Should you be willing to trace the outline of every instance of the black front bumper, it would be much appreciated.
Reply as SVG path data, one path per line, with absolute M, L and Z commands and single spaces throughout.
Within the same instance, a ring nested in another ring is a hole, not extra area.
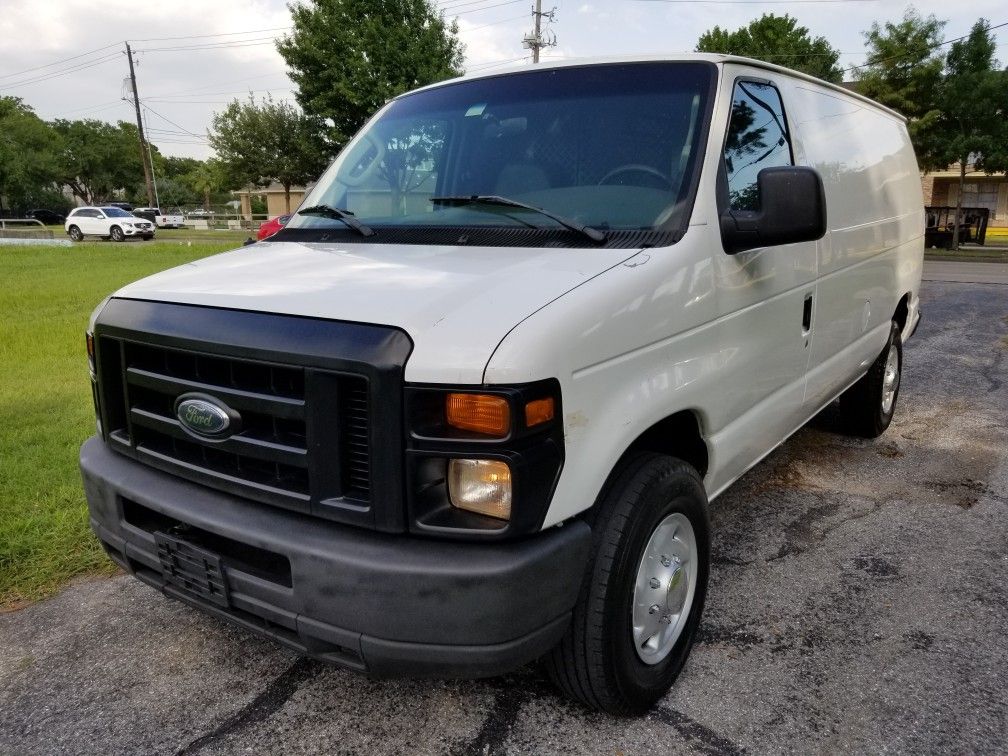
M 505 543 L 463 543 L 379 533 L 331 522 L 218 492 L 148 467 L 115 453 L 96 437 L 83 444 L 80 461 L 92 527 L 113 560 L 145 582 L 174 597 L 308 654 L 379 676 L 481 677 L 499 674 L 533 660 L 553 646 L 565 632 L 579 590 L 590 545 L 590 528 L 579 520 L 520 541 Z M 208 542 L 229 544 L 220 557 L 227 598 L 223 603 L 211 601 L 165 578 L 154 533 L 167 523 L 203 535 Z M 250 567 L 242 552 L 270 555 L 271 563 L 283 563 L 283 579 L 272 579 L 269 572 Z

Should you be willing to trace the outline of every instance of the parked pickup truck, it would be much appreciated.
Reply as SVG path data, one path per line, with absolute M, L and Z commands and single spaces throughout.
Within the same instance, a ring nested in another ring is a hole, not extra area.
M 99 426 L 80 454 L 92 528 L 115 563 L 170 596 L 313 656 L 374 675 L 487 676 L 539 659 L 561 690 L 587 705 L 620 714 L 644 712 L 673 685 L 697 636 L 711 572 L 710 502 L 823 408 L 837 402 L 838 430 L 871 439 L 884 432 L 894 416 L 906 342 L 918 324 L 924 219 L 918 168 L 902 116 L 836 85 L 754 60 L 708 54 L 654 59 L 566 61 L 457 79 L 404 94 L 388 102 L 344 148 L 284 227 L 268 240 L 143 279 L 118 291 L 96 309 L 86 336 Z
M 148 207 L 141 207 L 133 209 L 133 214 L 150 220 L 156 224 L 158 228 L 182 228 L 184 224 L 184 218 L 181 212 L 166 214 L 162 212 L 160 208 Z

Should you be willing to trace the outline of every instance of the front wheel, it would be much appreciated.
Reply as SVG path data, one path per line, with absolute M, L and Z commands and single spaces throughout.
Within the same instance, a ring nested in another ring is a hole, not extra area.
M 877 438 L 887 429 L 893 417 L 901 381 L 902 361 L 902 336 L 898 325 L 893 321 L 886 345 L 869 370 L 861 379 L 841 395 L 839 402 L 839 417 L 843 430 L 851 435 L 864 438 Z
M 688 464 L 668 456 L 644 452 L 630 459 L 588 517 L 593 532 L 593 552 L 568 633 L 545 660 L 548 675 L 565 694 L 591 707 L 616 715 L 643 713 L 668 691 L 682 669 L 693 645 L 705 601 L 709 569 L 710 536 L 706 495 L 699 473 Z
M 82 231 L 75 225 L 71 225 L 68 231 L 70 237 L 72 241 L 77 242 L 82 241 L 84 237 Z
M 118 226 L 113 226 L 110 230 L 110 237 L 112 241 L 117 242 L 121 242 L 125 240 L 125 235 L 122 229 Z

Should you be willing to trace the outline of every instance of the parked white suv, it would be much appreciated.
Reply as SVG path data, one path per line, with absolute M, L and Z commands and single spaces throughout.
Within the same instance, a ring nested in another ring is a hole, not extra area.
M 128 237 L 138 236 L 144 239 L 152 239 L 155 234 L 155 224 L 149 220 L 135 216 L 130 212 L 114 206 L 76 207 L 67 217 L 64 224 L 65 230 L 72 240 L 81 241 L 87 236 L 99 236 L 119 242 L 123 241 Z
M 902 117 L 839 86 L 765 63 L 712 54 L 665 60 L 568 61 L 444 82 L 391 100 L 340 153 L 285 227 L 266 241 L 146 278 L 119 291 L 95 311 L 88 336 L 99 432 L 81 448 L 81 465 L 93 529 L 113 560 L 158 590 L 302 651 L 373 675 L 490 676 L 542 657 L 558 687 L 588 705 L 616 713 L 642 713 L 665 693 L 685 663 L 701 622 L 710 566 L 709 502 L 828 404 L 838 400 L 843 431 L 872 439 L 890 425 L 899 392 L 904 343 L 918 324 L 924 224 L 919 172 Z

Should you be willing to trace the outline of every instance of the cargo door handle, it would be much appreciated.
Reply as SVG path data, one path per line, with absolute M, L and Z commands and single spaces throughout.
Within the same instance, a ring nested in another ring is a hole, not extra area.
M 807 294 L 804 299 L 802 322 L 803 334 L 808 334 L 811 329 L 813 294 Z

